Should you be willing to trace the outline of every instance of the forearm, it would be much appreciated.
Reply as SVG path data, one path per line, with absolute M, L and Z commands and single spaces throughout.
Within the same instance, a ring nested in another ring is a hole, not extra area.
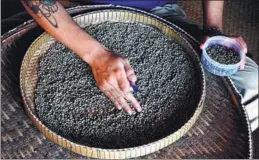
M 55 0 L 45 0 L 41 1 L 31 0 L 21 0 L 22 4 L 26 9 L 29 14 L 36 20 L 41 27 L 42 27 L 51 35 L 57 40 L 65 45 L 87 62 L 89 61 L 90 54 L 94 48 L 100 44 L 95 40 L 77 25 L 71 17 L 66 11 L 60 3 Z
M 210 0 L 202 0 L 203 12 L 203 19 L 204 25 L 208 26 L 209 27 L 215 27 L 221 30 L 222 32 L 223 24 L 223 13 L 224 1 L 222 0 L 218 0 L 214 1 Z

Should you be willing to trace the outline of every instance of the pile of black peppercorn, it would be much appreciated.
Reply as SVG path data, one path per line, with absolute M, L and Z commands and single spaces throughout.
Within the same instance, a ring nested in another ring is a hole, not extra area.
M 222 64 L 227 64 L 227 65 L 231 64 L 235 64 L 239 62 L 240 61 L 240 57 L 239 57 L 238 53 L 237 53 L 231 48 L 226 47 L 219 45 L 215 45 L 208 47 L 206 50 L 208 55 L 214 60 Z
M 35 100 L 37 116 L 46 126 L 60 135 L 72 141 L 89 146 L 109 149 L 116 148 L 123 148 L 139 146 L 145 144 L 161 139 L 179 129 L 189 118 L 193 113 L 196 107 L 200 88 L 198 79 L 196 77 L 197 72 L 190 58 L 179 44 L 168 38 L 157 29 L 149 26 L 138 23 L 124 23 L 107 22 L 88 26 L 84 29 L 108 48 L 128 58 L 132 67 L 135 71 L 138 79 L 136 83 L 141 93 L 134 93 L 135 97 L 139 100 L 143 111 L 139 113 L 135 112 L 131 116 L 121 110 L 117 110 L 112 103 L 97 87 L 89 66 L 76 55 L 62 44 L 57 42 L 50 47 L 47 52 L 41 59 L 38 74 L 39 78 L 36 90 L 36 96 Z

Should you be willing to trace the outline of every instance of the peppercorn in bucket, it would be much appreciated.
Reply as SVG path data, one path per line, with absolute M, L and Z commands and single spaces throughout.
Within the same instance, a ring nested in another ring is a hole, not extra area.
M 245 57 L 245 53 L 243 53 L 243 49 L 239 43 L 232 39 L 227 37 L 221 36 L 215 36 L 210 38 L 205 42 L 203 51 L 202 52 L 202 56 L 201 60 L 204 67 L 206 69 L 210 72 L 216 75 L 221 76 L 229 76 L 236 73 L 238 70 L 242 62 L 241 62 L 244 58 Z

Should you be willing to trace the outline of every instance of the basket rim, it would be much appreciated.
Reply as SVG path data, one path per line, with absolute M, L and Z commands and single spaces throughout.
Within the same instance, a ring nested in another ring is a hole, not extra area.
M 8 35 L 6 32 L 5 34 L 1 36 L 3 45 L 7 45 L 3 42 L 7 39 L 13 36 L 17 38 L 17 34 L 22 34 L 23 36 L 24 32 L 23 31 L 25 27 L 29 27 L 33 24 L 34 25 L 30 28 L 35 28 L 39 26 L 32 20 L 29 20 L 19 26 L 9 31 L 8 30 Z M 242 115 L 246 115 L 245 117 L 247 117 L 247 111 L 245 110 L 244 106 L 241 102 L 240 99 L 240 95 L 237 91 L 236 87 L 233 84 L 232 80 L 227 77 L 223 77 L 221 78 L 225 81 L 227 80 L 226 86 L 224 87 L 228 88 L 232 89 L 231 90 L 234 94 L 237 99 L 239 104 L 237 107 L 237 108 L 242 110 Z M 247 150 L 249 153 L 249 159 L 253 158 L 252 157 L 253 148 L 252 147 L 252 142 L 251 138 L 253 138 L 251 134 L 252 133 L 250 129 L 252 127 L 250 127 L 248 119 L 245 119 L 243 120 L 247 122 L 246 127 L 248 128 L 247 133 L 250 138 L 249 139 L 249 146 L 251 147 L 247 148 Z M 77 9 L 88 10 L 89 7 L 91 7 L 91 5 L 86 5 L 88 6 L 78 6 L 70 8 L 68 9 L 70 10 Z M 182 32 L 181 30 L 181 34 L 187 34 L 187 36 L 191 37 L 191 35 L 189 35 L 185 32 Z M 104 6 L 100 6 L 103 7 L 110 7 L 110 5 L 106 5 Z M 175 28 L 177 28 L 178 27 L 173 24 L 171 25 Z M 199 43 L 195 42 L 197 43 L 191 44 L 194 45 L 199 45 Z M 167 23 L 171 24 L 171 22 L 167 22 Z M 112 7 L 114 7 L 113 5 Z M 77 13 L 76 15 L 78 15 Z M 244 112 L 246 113 L 243 113 Z
M 98 148 L 85 146 L 69 140 L 57 134 L 44 125 L 33 112 L 29 106 L 29 105 L 25 97 L 25 93 L 23 84 L 24 84 L 23 78 L 22 78 L 25 72 L 26 72 L 24 66 L 29 54 L 32 47 L 45 36 L 49 34 L 45 32 L 42 34 L 36 39 L 35 39 L 26 52 L 26 53 L 23 59 L 20 74 L 20 88 L 22 93 L 22 97 L 26 108 L 27 113 L 28 111 L 29 116 L 33 122 L 36 121 L 43 128 L 47 131 L 56 136 L 62 140 L 64 140 L 76 146 L 86 148 L 90 150 L 94 150 L 108 152 L 122 152 L 128 150 L 140 149 L 144 147 L 151 147 L 149 146 L 154 145 L 156 146 L 158 144 L 165 143 L 165 140 L 171 138 L 179 131 L 179 132 L 183 131 L 186 126 L 186 125 L 191 124 L 191 126 L 195 123 L 202 110 L 206 92 L 205 87 L 206 89 L 205 75 L 204 70 L 200 62 L 197 52 L 184 37 L 180 34 L 173 28 L 167 24 L 149 15 L 147 15 L 143 13 L 140 13 L 143 15 L 160 22 L 161 23 L 171 30 L 173 30 L 178 36 L 182 38 L 195 55 L 195 59 L 199 62 L 200 76 L 202 82 L 200 88 L 201 86 L 200 94 L 199 103 L 196 104 L 196 108 L 192 115 L 186 123 L 181 127 L 179 129 L 159 140 L 148 143 L 149 144 L 144 144 L 140 146 L 126 148 L 116 149 L 112 149 Z M 74 18 L 80 17 L 85 15 L 90 14 L 101 12 L 119 12 L 117 11 L 130 12 L 135 14 L 139 14 L 138 12 L 130 10 L 125 10 L 121 9 L 117 8 L 119 9 L 105 9 L 96 11 L 92 11 L 81 14 L 73 17 Z M 152 151 L 154 152 L 163 148 L 171 144 L 173 143 L 171 143 Z M 98 156 L 93 158 L 100 158 L 100 156 L 96 155 Z M 132 157 L 125 157 L 128 158 L 133 158 L 134 156 Z M 138 155 L 142 157 L 142 154 Z M 149 152 L 148 154 L 152 153 L 153 152 Z M 43 132 L 44 136 L 46 135 Z M 178 139 L 183 136 L 180 136 Z M 37 126 L 36 127 L 39 129 Z

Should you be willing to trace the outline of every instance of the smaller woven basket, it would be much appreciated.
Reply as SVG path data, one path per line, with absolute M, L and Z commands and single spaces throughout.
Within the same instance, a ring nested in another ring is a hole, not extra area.
M 119 149 L 106 149 L 96 148 L 80 145 L 70 141 L 67 139 L 58 135 L 49 129 L 39 120 L 35 114 L 34 94 L 37 83 L 37 73 L 40 59 L 46 52 L 46 51 L 55 41 L 49 34 L 45 33 L 43 34 L 34 41 L 29 48 L 24 58 L 21 69 L 20 76 L 20 86 L 25 107 L 28 114 L 34 125 L 39 129 L 41 133 L 52 141 L 62 146 L 82 155 L 95 158 L 110 159 L 117 159 L 132 158 L 150 154 L 171 144 L 184 135 L 193 125 L 202 111 L 203 104 L 205 97 L 205 83 L 204 72 L 196 52 L 188 42 L 175 30 L 168 25 L 150 16 L 138 12 L 115 9 L 105 9 L 86 13 L 75 17 L 74 20 L 82 27 L 92 24 L 100 23 L 109 21 L 113 22 L 140 23 L 153 26 L 157 28 L 167 36 L 181 44 L 193 61 L 198 72 L 200 81 L 200 99 L 192 116 L 180 129 L 168 136 L 155 142 L 148 144 L 131 148 Z

